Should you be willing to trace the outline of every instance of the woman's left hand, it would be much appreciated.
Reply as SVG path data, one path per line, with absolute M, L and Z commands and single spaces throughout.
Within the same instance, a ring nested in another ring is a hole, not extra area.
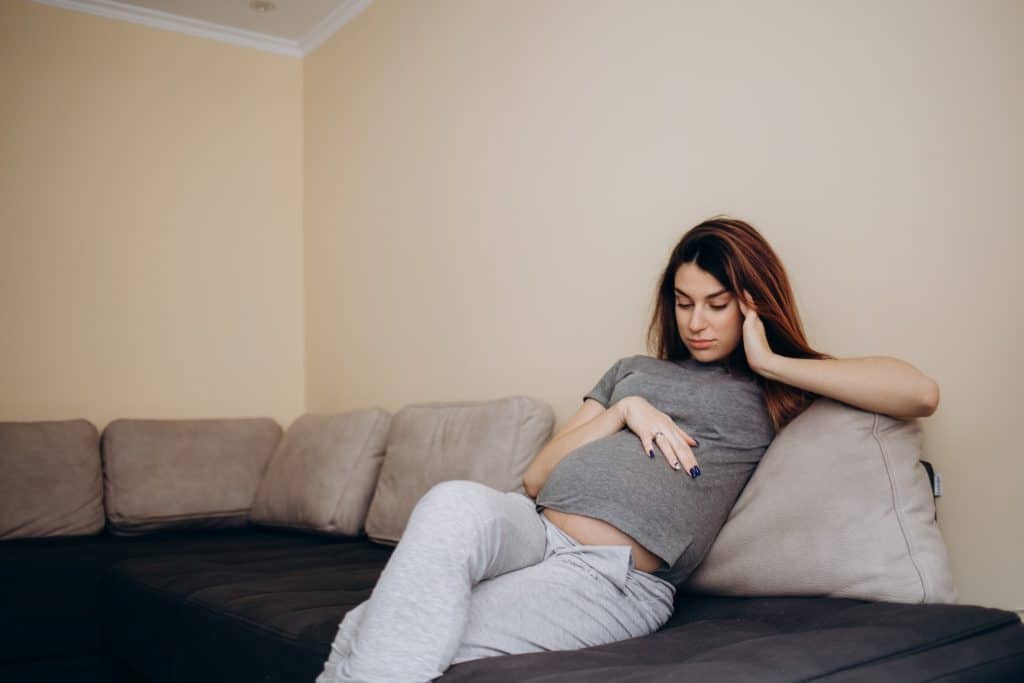
M 744 317 L 743 326 L 743 341 L 745 354 L 750 368 L 758 374 L 762 374 L 774 355 L 768 343 L 764 325 L 757 313 L 752 298 L 745 289 L 742 297 L 737 297 L 740 309 Z

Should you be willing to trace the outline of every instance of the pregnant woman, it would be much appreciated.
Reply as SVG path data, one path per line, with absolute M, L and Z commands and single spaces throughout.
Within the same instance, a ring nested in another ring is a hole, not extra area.
M 603 376 L 565 427 L 534 457 L 523 478 L 526 493 L 502 492 L 472 481 L 446 481 L 434 487 L 418 501 L 402 537 L 369 598 L 345 615 L 318 683 L 428 681 L 441 675 L 451 664 L 496 655 L 588 647 L 653 633 L 671 617 L 675 590 L 699 565 L 773 436 L 820 395 L 898 418 L 928 416 L 938 407 L 937 383 L 904 361 L 885 357 L 835 359 L 812 349 L 806 341 L 785 270 L 769 244 L 750 224 L 721 216 L 699 224 L 684 235 L 671 254 L 660 281 L 648 342 L 656 357 L 638 355 L 618 360 Z

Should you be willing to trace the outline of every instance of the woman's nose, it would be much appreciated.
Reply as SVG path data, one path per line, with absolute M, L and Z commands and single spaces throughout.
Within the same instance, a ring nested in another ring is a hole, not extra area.
M 689 319 L 688 325 L 689 329 L 696 331 L 702 329 L 704 325 L 701 315 L 696 312 L 696 309 Z

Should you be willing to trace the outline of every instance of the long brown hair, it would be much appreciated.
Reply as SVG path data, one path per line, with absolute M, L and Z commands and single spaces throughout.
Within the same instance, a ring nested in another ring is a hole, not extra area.
M 775 353 L 790 357 L 823 359 L 833 357 L 814 350 L 807 342 L 786 272 L 778 256 L 760 233 L 745 221 L 716 215 L 687 231 L 673 250 L 658 286 L 653 316 L 648 331 L 648 348 L 657 358 L 665 360 L 686 360 L 691 354 L 681 339 L 675 316 L 674 278 L 681 264 L 695 262 L 698 267 L 713 276 L 738 299 L 744 290 L 750 293 L 758 315 L 764 324 L 768 344 Z M 772 423 L 777 432 L 808 407 L 817 395 L 777 381 L 766 379 L 757 375 Z M 750 372 L 742 340 L 724 363 L 729 369 Z

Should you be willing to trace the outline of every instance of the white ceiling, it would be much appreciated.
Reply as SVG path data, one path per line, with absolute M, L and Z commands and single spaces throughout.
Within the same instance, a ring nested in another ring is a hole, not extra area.
M 250 8 L 250 0 L 35 0 L 41 3 L 156 27 L 295 56 L 302 56 L 310 52 L 368 5 L 373 0 L 267 0 L 276 6 L 271 12 L 258 12 Z

